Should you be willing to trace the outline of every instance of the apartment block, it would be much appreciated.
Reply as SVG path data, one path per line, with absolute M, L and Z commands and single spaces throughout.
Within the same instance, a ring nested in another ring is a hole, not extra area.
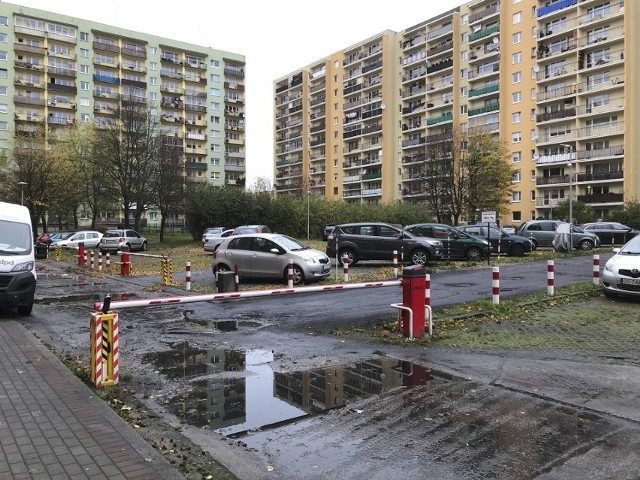
M 71 128 L 85 123 L 99 125 L 114 114 L 123 101 L 134 101 L 148 105 L 149 111 L 160 119 L 164 139 L 183 149 L 186 181 L 207 182 L 217 185 L 243 184 L 246 174 L 245 151 L 245 61 L 244 56 L 57 14 L 2 2 L 0 6 L 0 147 L 7 149 L 15 132 L 32 130 L 43 123 L 48 129 Z
M 601 219 L 625 202 L 638 199 L 640 175 L 637 165 L 638 148 L 632 134 L 639 96 L 625 91 L 636 75 L 638 55 L 630 47 L 640 24 L 639 5 L 625 5 L 623 1 L 583 0 L 539 1 L 535 0 L 482 0 L 470 2 L 398 32 L 387 30 L 274 81 L 275 147 L 275 185 L 277 192 L 322 196 L 329 199 L 355 202 L 424 201 L 428 195 L 424 186 L 429 163 L 440 142 L 450 142 L 453 133 L 482 130 L 498 137 L 509 148 L 513 174 L 510 213 L 501 219 L 503 223 L 517 223 L 539 217 L 553 218 L 553 206 L 569 198 L 591 205 Z

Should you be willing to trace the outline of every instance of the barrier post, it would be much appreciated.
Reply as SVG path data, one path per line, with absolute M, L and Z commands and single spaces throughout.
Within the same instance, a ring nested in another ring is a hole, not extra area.
M 499 296 L 500 298 L 499 273 L 499 267 L 495 265 L 492 269 L 492 295 L 493 305 L 497 305 L 500 303 Z
M 398 252 L 399 251 L 395 250 L 393 252 L 393 276 L 396 277 L 398 276 Z
M 600 270 L 599 267 L 600 262 L 599 255 L 594 253 L 593 258 L 593 284 L 597 286 L 599 285 Z
M 90 251 L 90 267 L 93 271 L 94 267 L 94 251 Z
M 425 323 L 425 315 L 426 307 L 425 303 L 426 277 L 424 267 L 420 265 L 412 265 L 403 268 L 402 282 L 403 292 L 402 326 L 403 336 L 410 338 L 420 337 L 424 335 Z
M 192 290 L 191 289 L 191 262 L 187 261 L 189 262 L 186 262 L 186 272 L 185 289 L 188 291 Z
M 234 269 L 235 274 L 234 279 L 234 289 L 236 292 L 240 291 L 239 276 L 239 266 L 235 264 Z
M 78 245 L 78 265 L 81 266 L 85 265 L 86 261 L 86 257 L 85 248 L 84 242 L 80 242 Z
M 293 260 L 289 259 L 288 264 L 288 288 L 292 288 L 293 286 Z
M 430 306 L 431 304 L 431 300 L 430 293 L 431 295 L 430 289 L 431 291 L 430 284 L 430 274 L 426 274 L 425 279 L 425 305 Z
M 129 249 L 127 246 L 123 246 L 121 250 L 121 276 L 129 276 L 130 274 L 130 264 Z
M 343 265 L 344 284 L 349 282 L 349 263 L 348 256 L 344 255 L 342 259 Z
M 119 380 L 119 339 L 118 314 L 115 312 L 109 312 L 105 313 L 97 311 L 91 314 L 90 333 L 91 380 L 97 388 L 117 384 Z
M 102 270 L 102 258 L 103 260 L 102 252 L 99 252 L 98 255 L 98 271 L 101 272 Z
M 554 260 L 548 260 L 547 263 L 547 294 L 553 296 L 554 294 Z

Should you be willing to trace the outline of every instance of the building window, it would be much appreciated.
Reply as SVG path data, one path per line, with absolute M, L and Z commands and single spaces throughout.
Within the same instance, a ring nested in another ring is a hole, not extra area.
M 513 112 L 512 115 L 512 123 L 516 124 L 521 122 L 521 112 Z
M 512 83 L 516 84 L 521 82 L 522 80 L 522 75 L 520 71 L 516 72 L 515 71 L 512 75 Z
M 521 92 L 516 92 L 512 93 L 512 102 L 515 103 L 519 103 L 522 101 L 522 97 Z
M 149 69 L 153 71 L 157 71 L 158 70 L 158 66 L 157 62 L 149 62 Z
M 0 123 L 0 130 L 5 131 L 7 130 L 7 122 L 3 121 L 1 122 Z
M 7 94 L 7 87 L 5 86 L 0 86 L 0 96 L 6 96 Z
M 220 178 L 220 172 L 211 172 L 211 178 L 215 180 L 219 180 Z
M 220 80 L 221 78 L 219 74 L 211 74 L 211 78 L 210 76 L 212 82 L 220 83 Z
M 530 179 L 533 181 L 535 181 L 536 177 L 536 172 L 535 170 L 531 170 L 530 173 Z
M 0 16 L 0 25 L 3 25 L 8 26 L 8 17 L 4 16 Z
M 85 113 L 84 113 L 80 115 L 82 124 L 83 123 L 87 123 L 90 122 L 90 115 Z
M 0 51 L 0 60 L 7 60 L 7 52 L 5 51 Z
M 522 32 L 517 32 L 512 35 L 513 43 L 516 44 L 520 43 L 522 40 Z
M 521 200 L 521 192 L 519 191 L 514 191 L 512 194 L 512 201 L 515 202 L 520 202 Z
M 89 40 L 89 33 L 87 32 L 80 32 L 80 40 L 84 42 L 88 42 Z
M 89 82 L 83 81 L 81 81 L 80 84 L 80 89 L 84 91 L 89 91 Z
M 461 24 L 464 25 L 468 24 L 468 14 L 467 16 L 466 14 L 461 16 Z
M 517 64 L 521 63 L 522 59 L 522 54 L 521 52 L 517 52 L 512 55 L 512 62 L 513 64 Z
M 514 14 L 513 15 L 513 24 L 517 24 L 521 22 L 522 18 L 522 12 L 518 12 Z
M 80 73 L 83 74 L 89 74 L 89 65 L 80 65 Z
M 89 58 L 89 50 L 87 49 L 81 48 L 80 51 L 80 57 L 83 58 Z
M 512 133 L 512 143 L 519 143 L 522 141 L 521 132 L 516 132 Z
M 7 38 L 8 38 L 7 34 L 1 33 L 0 34 L 0 42 L 3 43 L 7 43 Z
M 468 56 L 468 52 L 469 51 L 465 50 L 461 52 L 460 53 L 460 60 L 462 61 L 466 61 Z
M 467 105 L 465 104 L 460 106 L 460 114 L 462 115 L 466 115 L 467 113 Z
M 466 86 L 460 88 L 460 93 L 461 97 L 466 97 L 468 93 L 468 87 Z
M 8 78 L 8 73 L 7 69 L 0 69 L 0 78 Z
M 218 88 L 211 88 L 210 90 L 210 94 L 213 96 L 220 97 L 221 95 L 221 90 Z
M 461 34 L 461 43 L 467 43 L 468 41 L 468 33 L 465 33 Z
M 512 161 L 513 163 L 517 163 L 521 162 L 521 152 L 519 151 L 512 153 Z
M 150 47 L 149 50 L 150 48 L 150 53 L 154 55 L 158 54 L 157 53 L 157 47 Z
M 211 59 L 210 66 L 214 68 L 220 68 L 220 61 L 215 59 Z
M 90 106 L 90 99 L 85 97 L 81 97 L 80 100 L 80 105 L 83 106 Z
M 157 101 L 158 99 L 158 93 L 156 92 L 150 92 L 149 99 L 152 101 Z
M 517 171 L 512 174 L 512 183 L 517 183 L 521 182 L 521 172 L 519 171 Z
M 221 163 L 221 159 L 217 157 L 214 157 L 210 159 L 210 161 L 211 165 L 215 166 L 219 166 Z
M 211 150 L 214 152 L 221 152 L 221 146 L 217 144 L 212 144 L 211 146 Z
M 153 77 L 149 77 L 149 84 L 153 86 L 157 86 L 157 78 L 152 76 Z
M 211 116 L 211 122 L 215 124 L 220 124 L 220 117 L 216 116 Z
M 464 68 L 460 70 L 460 78 L 463 79 L 467 78 L 467 70 L 468 69 Z

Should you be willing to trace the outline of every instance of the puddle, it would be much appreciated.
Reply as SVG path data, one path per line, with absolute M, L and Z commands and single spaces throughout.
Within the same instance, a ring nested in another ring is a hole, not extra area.
M 257 350 L 196 349 L 186 344 L 179 344 L 169 351 L 144 355 L 143 361 L 154 365 L 159 372 L 171 379 L 187 382 L 185 393 L 168 398 L 168 408 L 183 422 L 200 427 L 207 427 L 226 436 L 238 436 L 253 430 L 277 426 L 332 409 L 346 406 L 353 401 L 384 393 L 392 389 L 403 386 L 408 387 L 423 385 L 433 380 L 432 372 L 411 362 L 388 357 L 377 357 L 350 364 L 342 364 L 321 368 L 288 372 L 274 372 L 270 365 L 274 358 L 273 351 Z

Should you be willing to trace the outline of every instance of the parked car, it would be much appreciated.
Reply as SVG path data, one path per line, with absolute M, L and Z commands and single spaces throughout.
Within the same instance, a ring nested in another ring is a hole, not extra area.
M 282 234 L 264 233 L 234 235 L 226 238 L 219 247 L 212 265 L 214 275 L 219 272 L 234 271 L 237 265 L 239 277 L 267 279 L 276 279 L 286 282 L 288 278 L 288 271 L 289 261 L 293 260 L 293 284 L 299 285 L 304 283 L 323 279 L 330 275 L 331 265 L 329 257 L 322 252 L 312 248 L 291 237 Z
M 112 229 L 105 232 L 100 243 L 99 248 L 102 253 L 111 252 L 116 252 L 121 250 L 123 246 L 127 246 L 130 251 L 146 251 L 148 246 L 146 239 L 135 231 L 131 229 Z
M 492 227 L 487 227 L 486 225 L 478 224 L 479 225 L 457 226 L 458 230 L 490 242 L 492 253 L 506 254 L 512 256 L 522 256 L 533 251 L 533 244 L 529 239 L 515 235 L 511 235 L 498 228 Z
M 208 237 L 205 241 L 203 247 L 205 252 L 213 252 L 217 250 L 217 249 L 224 240 L 226 238 L 234 234 L 234 229 L 229 229 L 212 235 L 208 235 Z
M 601 279 L 601 284 L 604 294 L 609 297 L 622 296 L 640 298 L 640 236 L 635 236 L 620 248 L 614 248 L 615 255 L 610 258 L 606 263 L 602 272 Z
M 584 231 L 594 233 L 599 237 L 602 244 L 624 244 L 632 238 L 638 235 L 640 231 L 634 229 L 618 222 L 593 222 L 591 223 L 585 223 L 578 226 Z
M 272 233 L 271 229 L 265 225 L 243 225 L 235 228 L 234 231 L 234 235 L 254 233 Z
M 37 238 L 36 243 L 39 244 L 45 244 L 48 246 L 54 242 L 60 240 L 66 240 L 76 232 L 74 231 L 59 231 L 57 232 L 50 232 L 44 233 Z
M 553 242 L 557 228 L 560 224 L 567 223 L 557 220 L 532 220 L 523 223 L 517 231 L 517 235 L 527 238 L 534 242 L 536 247 L 553 247 Z M 590 250 L 600 245 L 600 239 L 594 233 L 586 232 L 574 225 L 572 228 L 571 238 L 572 242 L 571 244 L 573 249 Z
M 327 224 L 323 226 L 322 240 L 327 241 L 329 236 L 333 231 L 335 227 L 335 224 Z
M 502 225 L 501 228 L 504 232 L 510 235 L 516 235 L 516 227 L 512 225 Z
M 100 242 L 103 234 L 99 232 L 95 231 L 82 230 L 74 233 L 66 238 L 54 239 L 49 247 L 52 248 L 60 247 L 65 248 L 79 248 L 79 244 L 83 242 L 85 248 L 96 248 Z
M 342 259 L 346 256 L 350 265 L 355 265 L 358 261 L 371 260 L 392 260 L 394 251 L 403 256 L 404 260 L 416 265 L 427 265 L 429 261 L 439 260 L 442 256 L 442 243 L 435 239 L 418 237 L 395 226 L 383 223 L 369 223 L 365 222 L 336 225 L 333 231 L 329 236 L 326 251 L 327 255 L 333 259 L 338 254 L 338 262 L 342 265 Z
M 434 238 L 440 241 L 443 246 L 443 259 L 459 259 L 476 260 L 488 256 L 491 252 L 487 241 L 468 234 L 454 227 L 445 224 L 431 223 L 421 223 L 405 226 L 404 230 L 417 236 Z
M 222 233 L 223 231 L 228 230 L 224 227 L 209 227 L 204 230 L 202 236 L 202 238 L 203 248 L 208 239 L 218 235 Z

